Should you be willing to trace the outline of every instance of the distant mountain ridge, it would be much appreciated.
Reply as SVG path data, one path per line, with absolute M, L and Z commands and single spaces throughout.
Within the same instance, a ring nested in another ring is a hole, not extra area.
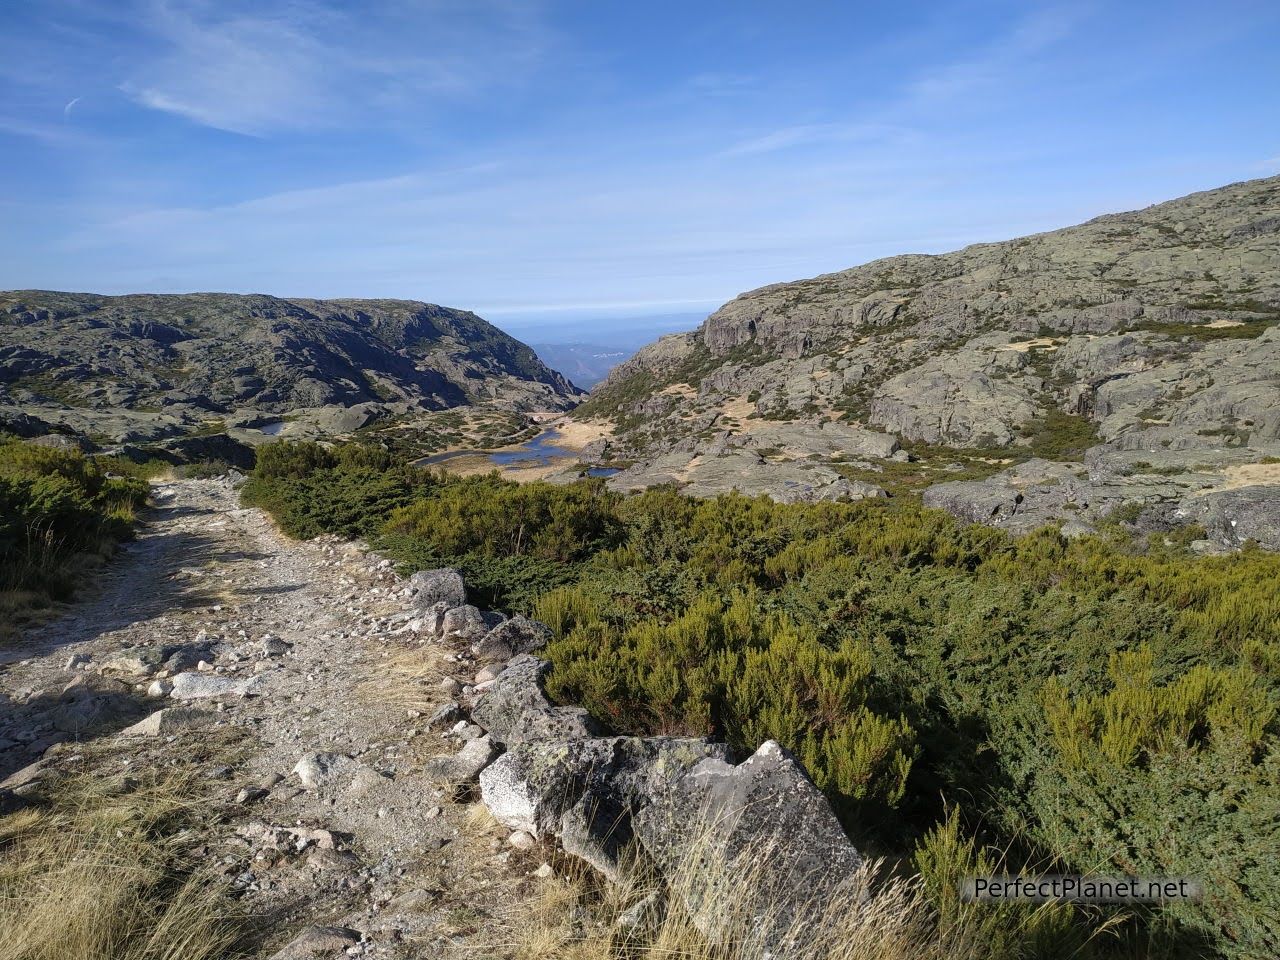
M 531 345 L 539 357 L 556 370 L 562 373 L 577 386 L 588 390 L 606 377 L 613 368 L 630 357 L 636 352 L 635 348 L 576 342 L 564 343 L 536 343 Z
M 151 439 L 185 429 L 210 417 L 244 410 L 283 415 L 299 410 L 367 408 L 396 412 L 440 410 L 472 403 L 494 403 L 518 410 L 567 410 L 577 403 L 582 392 L 540 361 L 532 349 L 469 312 L 416 301 L 283 298 L 261 295 L 201 294 L 108 296 L 44 291 L 0 292 L 0 419 L 26 416 L 115 439 Z

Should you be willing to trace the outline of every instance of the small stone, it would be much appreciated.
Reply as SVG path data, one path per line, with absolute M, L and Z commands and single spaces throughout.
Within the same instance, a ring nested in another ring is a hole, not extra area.
M 147 688 L 147 696 L 154 698 L 161 698 L 169 696 L 173 689 L 173 683 L 166 679 L 155 679 Z
M 206 660 L 200 660 L 196 666 L 197 671 L 202 672 L 212 672 L 216 669 L 213 664 Z
M 292 644 L 273 636 L 268 636 L 263 638 L 260 644 L 264 654 L 270 657 L 283 655 L 292 649 Z
M 554 870 L 550 864 L 544 863 L 533 872 L 533 876 L 540 879 L 549 879 L 555 876 Z
M 484 666 L 475 676 L 475 683 L 477 686 L 496 679 L 505 670 L 505 665 L 495 665 Z
M 434 711 L 427 721 L 429 726 L 437 726 L 454 723 L 459 720 L 461 713 L 461 709 L 457 703 L 452 701 L 443 705 Z
M 253 802 L 268 795 L 269 790 L 258 787 L 245 787 L 240 790 L 234 799 L 234 803 L 239 804 L 245 804 Z
M 507 843 L 515 849 L 524 850 L 531 849 L 536 843 L 535 838 L 528 833 L 523 831 L 515 831 L 507 838 Z
M 84 654 L 73 654 L 66 662 L 64 666 L 64 670 L 74 670 L 90 663 L 90 658 Z
M 122 737 L 151 737 L 166 736 L 202 725 L 208 716 L 203 711 L 181 708 L 169 708 L 156 711 L 143 720 L 119 732 Z
M 451 677 L 445 677 L 440 683 L 440 687 L 445 691 L 447 695 L 456 696 L 462 692 L 463 686 L 459 681 Z

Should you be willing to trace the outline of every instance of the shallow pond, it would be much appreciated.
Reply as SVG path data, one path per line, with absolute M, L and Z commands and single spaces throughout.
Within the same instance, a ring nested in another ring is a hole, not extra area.
M 437 454 L 415 461 L 415 465 L 424 466 L 436 464 L 458 457 L 465 456 L 488 455 L 491 462 L 498 466 L 532 467 L 550 465 L 555 459 L 575 458 L 579 452 L 558 446 L 553 442 L 561 438 L 558 431 L 551 429 L 542 433 L 514 449 L 495 452 L 480 450 L 453 451 Z

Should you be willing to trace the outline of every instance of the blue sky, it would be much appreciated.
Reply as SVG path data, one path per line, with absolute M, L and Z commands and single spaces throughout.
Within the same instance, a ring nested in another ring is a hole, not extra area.
M 553 0 L 380 0 L 360 4 L 301 0 L 43 0 L 0 5 L 0 288 L 50 288 L 106 292 L 219 290 L 301 296 L 406 297 L 462 307 L 522 326 L 561 318 L 702 312 L 744 290 L 905 252 L 931 252 L 1038 231 L 1232 182 L 1280 173 L 1280 5 L 1270 2 L 919 2 L 875 3 Z

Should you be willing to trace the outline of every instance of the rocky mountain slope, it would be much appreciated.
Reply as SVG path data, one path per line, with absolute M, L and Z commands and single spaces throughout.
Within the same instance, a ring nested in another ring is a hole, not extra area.
M 0 292 L 0 421 L 31 430 L 54 424 L 109 441 L 147 441 L 211 430 L 211 424 L 251 426 L 290 417 L 310 418 L 329 432 L 343 432 L 378 417 L 488 403 L 518 411 L 569 409 L 581 393 L 562 376 L 546 367 L 529 348 L 471 313 L 413 301 L 288 299 L 220 294 L 104 296 L 40 291 Z
M 620 489 L 673 480 L 695 494 L 734 487 L 786 499 L 835 499 L 923 489 L 927 501 L 973 518 L 1024 528 L 1056 518 L 1088 523 L 1126 504 L 1139 503 L 1154 522 L 1205 521 L 1238 543 L 1230 521 L 1280 497 L 1280 329 L 1280 177 L 1233 185 L 1057 231 L 935 256 L 905 255 L 798 282 L 773 285 L 741 295 L 718 310 L 695 331 L 662 338 L 613 371 L 574 416 L 605 421 L 610 437 L 589 451 L 598 462 L 634 462 L 609 482 Z M 1279 541 L 1274 506 L 1252 535 Z

